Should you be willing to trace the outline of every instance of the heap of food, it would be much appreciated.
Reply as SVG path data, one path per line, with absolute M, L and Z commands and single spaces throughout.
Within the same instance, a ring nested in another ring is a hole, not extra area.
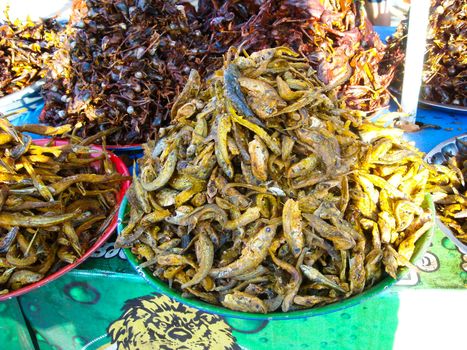
M 462 243 L 467 244 L 467 189 L 465 180 L 467 176 L 467 144 L 458 138 L 456 142 L 459 152 L 455 155 L 445 155 L 448 161 L 444 165 L 434 165 L 437 169 L 437 175 L 430 178 L 428 190 L 433 194 L 433 199 L 436 204 L 436 208 L 437 214 L 440 219 L 454 234 Z
M 5 118 L 0 118 L 0 295 L 38 281 L 57 270 L 61 265 L 72 263 L 90 248 L 106 229 L 116 212 L 116 192 L 125 177 L 117 173 L 107 154 L 87 146 L 89 140 L 83 140 L 79 143 L 55 146 L 52 139 L 49 144 L 34 144 L 30 137 L 20 131 L 29 131 L 47 135 L 62 135 L 70 131 L 70 125 L 56 128 L 33 125 L 15 128 Z
M 149 142 L 145 147 L 145 156 L 139 161 L 140 175 L 135 175 L 129 193 L 130 219 L 116 241 L 117 246 L 129 247 L 156 276 L 187 297 L 193 297 L 238 311 L 265 313 L 281 309 L 285 312 L 332 303 L 362 292 L 379 281 L 386 272 L 395 278 L 401 266 L 410 266 L 415 244 L 433 225 L 431 213 L 422 207 L 428 178 L 435 169 L 423 161 L 422 154 L 401 138 L 401 130 L 376 126 L 362 119 L 361 113 L 340 108 L 336 90 L 323 84 L 305 59 L 289 49 L 281 47 L 259 51 L 247 56 L 230 51 L 225 65 L 203 88 L 199 74 L 194 71 L 171 111 L 173 125 L 159 131 L 157 142 Z
M 177 5 L 172 1 L 155 0 L 151 1 L 143 1 L 87 0 L 83 6 L 78 7 L 67 31 L 68 39 L 55 57 L 43 91 L 45 102 L 45 121 L 53 125 L 81 122 L 83 126 L 80 132 L 83 138 L 113 126 L 124 128 L 108 137 L 109 144 L 124 144 L 140 143 L 154 136 L 158 126 L 168 119 L 168 110 L 185 83 L 191 68 L 204 67 L 203 71 L 209 69 L 210 61 L 206 58 L 202 48 L 207 46 L 208 38 L 201 34 L 194 9 L 190 4 Z
M 350 0 L 333 1 L 307 0 L 288 0 L 240 1 L 232 0 L 216 1 L 219 7 L 212 11 L 212 0 L 200 0 L 200 14 L 210 20 L 206 22 L 215 43 L 215 48 L 221 52 L 227 50 L 230 46 L 241 47 L 249 52 L 279 46 L 286 45 L 306 57 L 312 68 L 316 70 L 318 78 L 325 84 L 340 87 L 337 94 L 349 108 L 372 114 L 387 106 L 390 96 L 387 89 L 393 77 L 394 69 L 389 65 L 384 73 L 380 72 L 379 65 L 384 56 L 385 47 L 365 16 L 363 3 Z
M 467 107 L 467 3 L 463 0 L 431 0 L 430 26 L 426 51 L 423 76 L 423 84 L 420 97 L 424 100 Z M 403 77 L 403 63 L 407 41 L 407 21 L 403 21 L 399 26 L 395 35 L 390 39 L 384 62 L 390 66 L 399 65 L 396 77 Z M 395 82 L 400 89 L 401 80 Z
M 62 28 L 55 20 L 51 19 L 40 22 L 33 22 L 29 20 L 22 22 L 18 20 L 12 22 L 5 11 L 6 21 L 2 25 L 0 22 L 0 97 L 10 94 L 30 85 L 45 76 L 53 54 L 59 43 L 60 32 Z
M 185 2 L 155 0 L 147 1 L 86 0 L 82 6 L 77 5 L 68 32 L 68 39 L 56 55 L 43 92 L 45 103 L 44 121 L 53 125 L 82 122 L 81 136 L 86 137 L 111 126 L 124 126 L 120 131 L 109 137 L 109 144 L 123 144 L 140 143 L 154 137 L 160 125 L 167 125 L 170 120 L 168 112 L 185 84 L 191 68 L 197 69 L 203 79 L 222 66 L 222 57 L 232 44 L 250 52 L 263 48 L 288 45 L 302 54 L 317 72 L 317 76 L 324 84 L 338 87 L 338 97 L 350 108 L 371 114 L 386 106 L 390 97 L 386 89 L 392 77 L 391 68 L 383 75 L 378 74 L 378 65 L 383 56 L 384 48 L 378 37 L 352 0 L 336 2 L 305 1 L 263 1 L 259 6 L 257 1 L 200 1 L 198 11 Z

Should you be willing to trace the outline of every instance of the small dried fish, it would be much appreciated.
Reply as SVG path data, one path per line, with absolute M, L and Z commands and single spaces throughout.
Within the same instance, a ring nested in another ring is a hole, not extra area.
M 61 34 L 63 28 L 56 19 L 51 18 L 38 21 L 33 21 L 29 18 L 24 21 L 10 19 L 7 6 L 6 10 L 3 10 L 5 17 L 0 28 L 0 52 L 2 53 L 0 59 L 0 97 L 14 93 L 44 78 L 51 63 L 53 53 L 57 50 L 60 45 Z
M 141 172 L 128 192 L 131 206 L 129 222 L 117 240 L 117 246 L 130 246 L 141 261 L 155 275 L 183 294 L 238 311 L 265 313 L 281 308 L 284 312 L 331 303 L 359 293 L 377 283 L 387 272 L 396 278 L 399 267 L 409 265 L 416 243 L 432 225 L 429 210 L 421 207 L 427 184 L 429 165 L 423 161 L 422 154 L 403 141 L 400 130 L 382 128 L 363 120 L 360 114 L 341 108 L 332 86 L 317 84 L 313 71 L 287 48 L 261 50 L 249 56 L 236 55 L 191 97 L 203 105 L 188 120 L 178 121 L 158 136 L 166 144 L 155 152 L 152 146 L 145 147 L 145 155 L 138 161 Z M 148 198 L 146 215 L 158 220 L 142 220 L 142 200 L 134 197 Z M 170 170 L 165 172 L 169 154 L 174 154 Z M 183 108 L 183 103 L 175 103 L 174 116 Z M 173 140 L 177 140 L 177 153 L 173 153 Z M 155 232 L 150 241 L 144 232 Z M 157 186 L 147 186 L 151 181 L 158 181 Z M 396 177 L 409 179 L 401 184 Z M 164 173 L 164 181 L 157 180 Z
M 434 201 L 436 205 L 436 211 L 439 218 L 454 234 L 462 243 L 467 244 L 467 188 L 466 184 L 467 172 L 467 148 L 464 141 L 460 138 L 456 140 L 458 151 L 456 155 L 443 154 L 446 161 L 442 165 L 436 164 L 435 168 L 431 169 L 428 182 L 429 191 L 433 194 Z
M 38 132 L 53 136 L 66 134 L 70 129 L 65 126 L 60 128 L 40 127 L 28 127 L 16 128 L 9 123 L 7 119 L 0 116 L 0 138 L 7 141 L 0 145 L 0 164 L 5 164 L 13 173 L 5 173 L 0 169 L 0 173 L 22 177 L 22 181 L 9 181 L 7 176 L 0 178 L 0 290 L 7 291 L 16 290 L 26 285 L 40 280 L 50 273 L 52 267 L 74 262 L 85 252 L 102 233 L 103 226 L 107 227 L 115 212 L 115 192 L 120 187 L 119 183 L 129 178 L 118 174 L 111 163 L 104 167 L 105 157 L 96 153 L 93 148 L 81 145 L 74 150 L 75 144 L 60 146 L 35 146 L 20 130 Z M 105 173 L 106 169 L 112 172 Z

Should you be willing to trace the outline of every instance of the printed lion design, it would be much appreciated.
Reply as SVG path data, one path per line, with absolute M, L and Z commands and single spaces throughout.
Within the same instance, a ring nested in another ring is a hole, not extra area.
M 231 328 L 221 317 L 202 312 L 196 309 L 188 307 L 165 296 L 157 294 L 127 301 L 123 308 L 124 314 L 109 326 L 108 333 L 118 350 L 136 350 L 151 349 L 174 350 L 203 350 L 207 349 L 222 350 L 240 350 L 231 332 Z

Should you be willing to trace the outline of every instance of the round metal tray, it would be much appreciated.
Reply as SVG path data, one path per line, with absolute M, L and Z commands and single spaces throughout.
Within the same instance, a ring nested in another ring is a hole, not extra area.
M 28 111 L 33 110 L 43 101 L 41 94 L 40 95 L 41 88 L 45 81 L 41 79 L 26 87 L 18 91 L 0 98 L 0 112 L 4 114 L 8 114 L 13 113 L 16 111 L 24 110 Z
M 431 101 L 424 99 L 419 99 L 418 103 L 423 107 L 427 107 L 427 108 L 440 110 L 444 112 L 460 114 L 464 114 L 467 115 L 467 107 L 462 106 L 458 105 L 448 104 L 444 104 L 437 102 Z M 394 94 L 398 96 L 400 99 L 401 95 L 401 94 L 400 90 L 393 87 L 389 87 L 389 91 Z
M 460 105 L 444 104 L 430 101 L 422 99 L 420 99 L 419 102 L 420 105 L 431 108 L 441 110 L 445 112 L 453 112 L 457 114 L 463 114 L 467 115 L 467 107 L 461 106 Z
M 460 152 L 467 153 L 467 134 L 463 134 L 456 137 L 451 138 L 442 142 L 429 151 L 425 157 L 426 161 L 431 164 L 444 164 L 447 162 L 447 158 L 454 156 Z M 454 234 L 449 227 L 444 224 L 441 220 L 437 218 L 436 220 L 437 224 L 441 230 L 459 249 L 463 254 L 467 254 L 467 245 L 461 242 Z

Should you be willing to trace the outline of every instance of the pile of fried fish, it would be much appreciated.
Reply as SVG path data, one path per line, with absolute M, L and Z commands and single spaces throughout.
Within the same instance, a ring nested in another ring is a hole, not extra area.
M 324 86 L 307 62 L 289 48 L 280 47 L 256 52 L 249 56 L 231 50 L 222 69 L 203 85 L 197 71 L 192 71 L 188 82 L 172 109 L 172 125 L 160 131 L 157 140 L 146 145 L 144 157 L 139 160 L 140 175 L 134 175 L 129 193 L 129 220 L 117 240 L 117 246 L 128 247 L 141 259 L 141 268 L 149 268 L 153 274 L 187 297 L 245 312 L 266 313 L 281 310 L 285 312 L 332 303 L 360 293 L 381 280 L 386 273 L 395 278 L 402 266 L 410 266 L 416 243 L 433 225 L 432 213 L 423 205 L 427 181 L 436 168 L 424 162 L 421 152 L 401 138 L 402 130 L 378 126 L 364 120 L 359 112 L 344 109 L 333 86 Z
M 57 128 L 38 125 L 26 125 L 15 128 L 7 119 L 0 116 L 0 296 L 40 280 L 67 264 L 73 263 L 87 251 L 104 232 L 113 218 L 118 208 L 116 194 L 123 180 L 129 180 L 117 172 L 107 153 L 98 151 L 87 144 L 93 139 L 83 140 L 76 143 L 65 142 L 56 146 L 53 139 L 44 143 L 34 143 L 30 135 L 22 132 L 31 132 L 49 136 L 59 136 L 63 137 L 71 131 L 71 126 L 67 125 Z
M 434 164 L 438 171 L 438 175 L 430 177 L 428 186 L 428 190 L 432 193 L 433 199 L 436 205 L 436 211 L 439 218 L 453 233 L 462 243 L 467 244 L 467 189 L 466 185 L 467 171 L 467 143 L 463 139 L 458 137 L 455 142 L 455 148 L 451 149 L 449 153 L 442 156 L 443 164 Z

